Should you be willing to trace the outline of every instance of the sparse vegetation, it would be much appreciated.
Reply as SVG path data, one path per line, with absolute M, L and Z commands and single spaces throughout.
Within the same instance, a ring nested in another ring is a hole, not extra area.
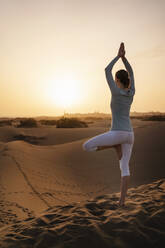
M 57 121 L 58 120 L 40 120 L 39 123 L 41 123 L 43 125 L 56 125 Z
M 38 140 L 39 141 L 43 139 L 45 139 L 45 137 L 38 137 L 29 135 L 19 134 L 20 135 L 16 135 L 12 138 L 15 140 L 22 140 L 32 144 L 38 144 Z
M 133 119 L 141 120 L 145 117 L 143 116 L 130 116 L 131 119 Z
M 145 116 L 141 119 L 144 121 L 165 121 L 165 116 L 161 115 L 153 115 L 151 116 Z
M 27 118 L 23 120 L 20 120 L 20 124 L 16 126 L 19 128 L 22 127 L 27 128 L 31 128 L 39 126 L 37 125 L 37 121 L 35 119 L 31 118 Z
M 85 120 L 95 121 L 104 120 L 104 118 L 102 117 L 96 117 L 91 116 L 87 117 L 84 117 Z
M 12 124 L 12 120 L 0 120 L 0 126 L 7 126 L 7 125 L 11 126 Z
M 77 128 L 88 127 L 87 123 L 78 119 L 79 118 L 68 118 L 62 117 L 61 119 L 57 120 L 56 127 L 59 128 Z
M 131 119 L 136 119 L 144 121 L 165 121 L 165 115 L 140 115 L 138 116 L 131 116 Z
M 56 126 L 57 128 L 62 127 L 67 128 L 86 127 L 90 124 L 101 121 L 111 121 L 112 118 L 111 114 L 97 113 L 78 114 L 80 113 L 76 114 L 69 114 L 61 116 L 55 116 L 50 117 L 44 116 L 31 118 L 23 117 L 18 117 L 14 118 L 4 117 L 0 118 L 0 127 L 6 126 L 21 127 L 29 128 L 38 127 L 43 125 L 52 126 Z M 165 121 L 165 113 L 163 112 L 149 112 L 143 113 L 139 112 L 131 112 L 130 117 L 132 120 L 147 121 Z

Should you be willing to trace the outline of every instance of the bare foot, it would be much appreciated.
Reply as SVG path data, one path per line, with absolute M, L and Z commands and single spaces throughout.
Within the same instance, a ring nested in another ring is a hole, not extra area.
M 124 203 L 121 199 L 118 201 L 118 205 L 122 207 L 126 205 Z

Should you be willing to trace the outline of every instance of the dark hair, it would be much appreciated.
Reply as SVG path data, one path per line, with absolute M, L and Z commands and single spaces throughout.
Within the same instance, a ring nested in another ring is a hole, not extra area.
M 124 88 L 128 88 L 130 82 L 129 75 L 127 71 L 122 69 L 122 70 L 117 71 L 115 75 L 116 75 L 116 76 L 124 86 Z

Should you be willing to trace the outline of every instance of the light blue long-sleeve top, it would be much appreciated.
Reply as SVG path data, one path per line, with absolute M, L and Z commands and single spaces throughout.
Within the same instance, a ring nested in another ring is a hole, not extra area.
M 112 70 L 113 66 L 117 61 L 120 57 L 118 54 L 108 65 L 105 69 L 106 79 L 108 84 L 111 91 L 111 101 L 110 105 L 112 114 L 112 119 L 111 126 L 110 130 L 118 130 L 133 131 L 133 129 L 129 115 L 131 106 L 135 92 L 134 78 L 134 74 L 131 66 L 125 56 L 123 59 L 123 62 L 127 71 L 128 72 L 131 83 L 131 85 L 129 89 L 122 89 L 118 87 L 113 78 L 112 74 Z

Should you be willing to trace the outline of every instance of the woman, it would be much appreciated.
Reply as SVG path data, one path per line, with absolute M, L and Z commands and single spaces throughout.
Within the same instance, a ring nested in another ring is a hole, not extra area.
M 121 43 L 118 54 L 108 65 L 105 69 L 105 73 L 107 82 L 109 86 L 111 93 L 111 104 L 112 120 L 111 127 L 109 131 L 102 134 L 96 136 L 86 141 L 83 145 L 83 149 L 87 151 L 98 151 L 109 148 L 115 148 L 119 159 L 119 163 L 121 172 L 121 193 L 119 202 L 119 206 L 124 206 L 126 194 L 127 193 L 129 178 L 130 177 L 129 162 L 131 155 L 134 142 L 134 132 L 131 123 L 129 115 L 131 106 L 135 92 L 134 79 L 134 74 L 132 68 L 129 63 L 125 56 L 125 52 L 124 43 Z M 120 70 L 115 73 L 115 82 L 112 75 L 112 68 L 119 58 L 121 58 L 125 66 L 126 70 Z

